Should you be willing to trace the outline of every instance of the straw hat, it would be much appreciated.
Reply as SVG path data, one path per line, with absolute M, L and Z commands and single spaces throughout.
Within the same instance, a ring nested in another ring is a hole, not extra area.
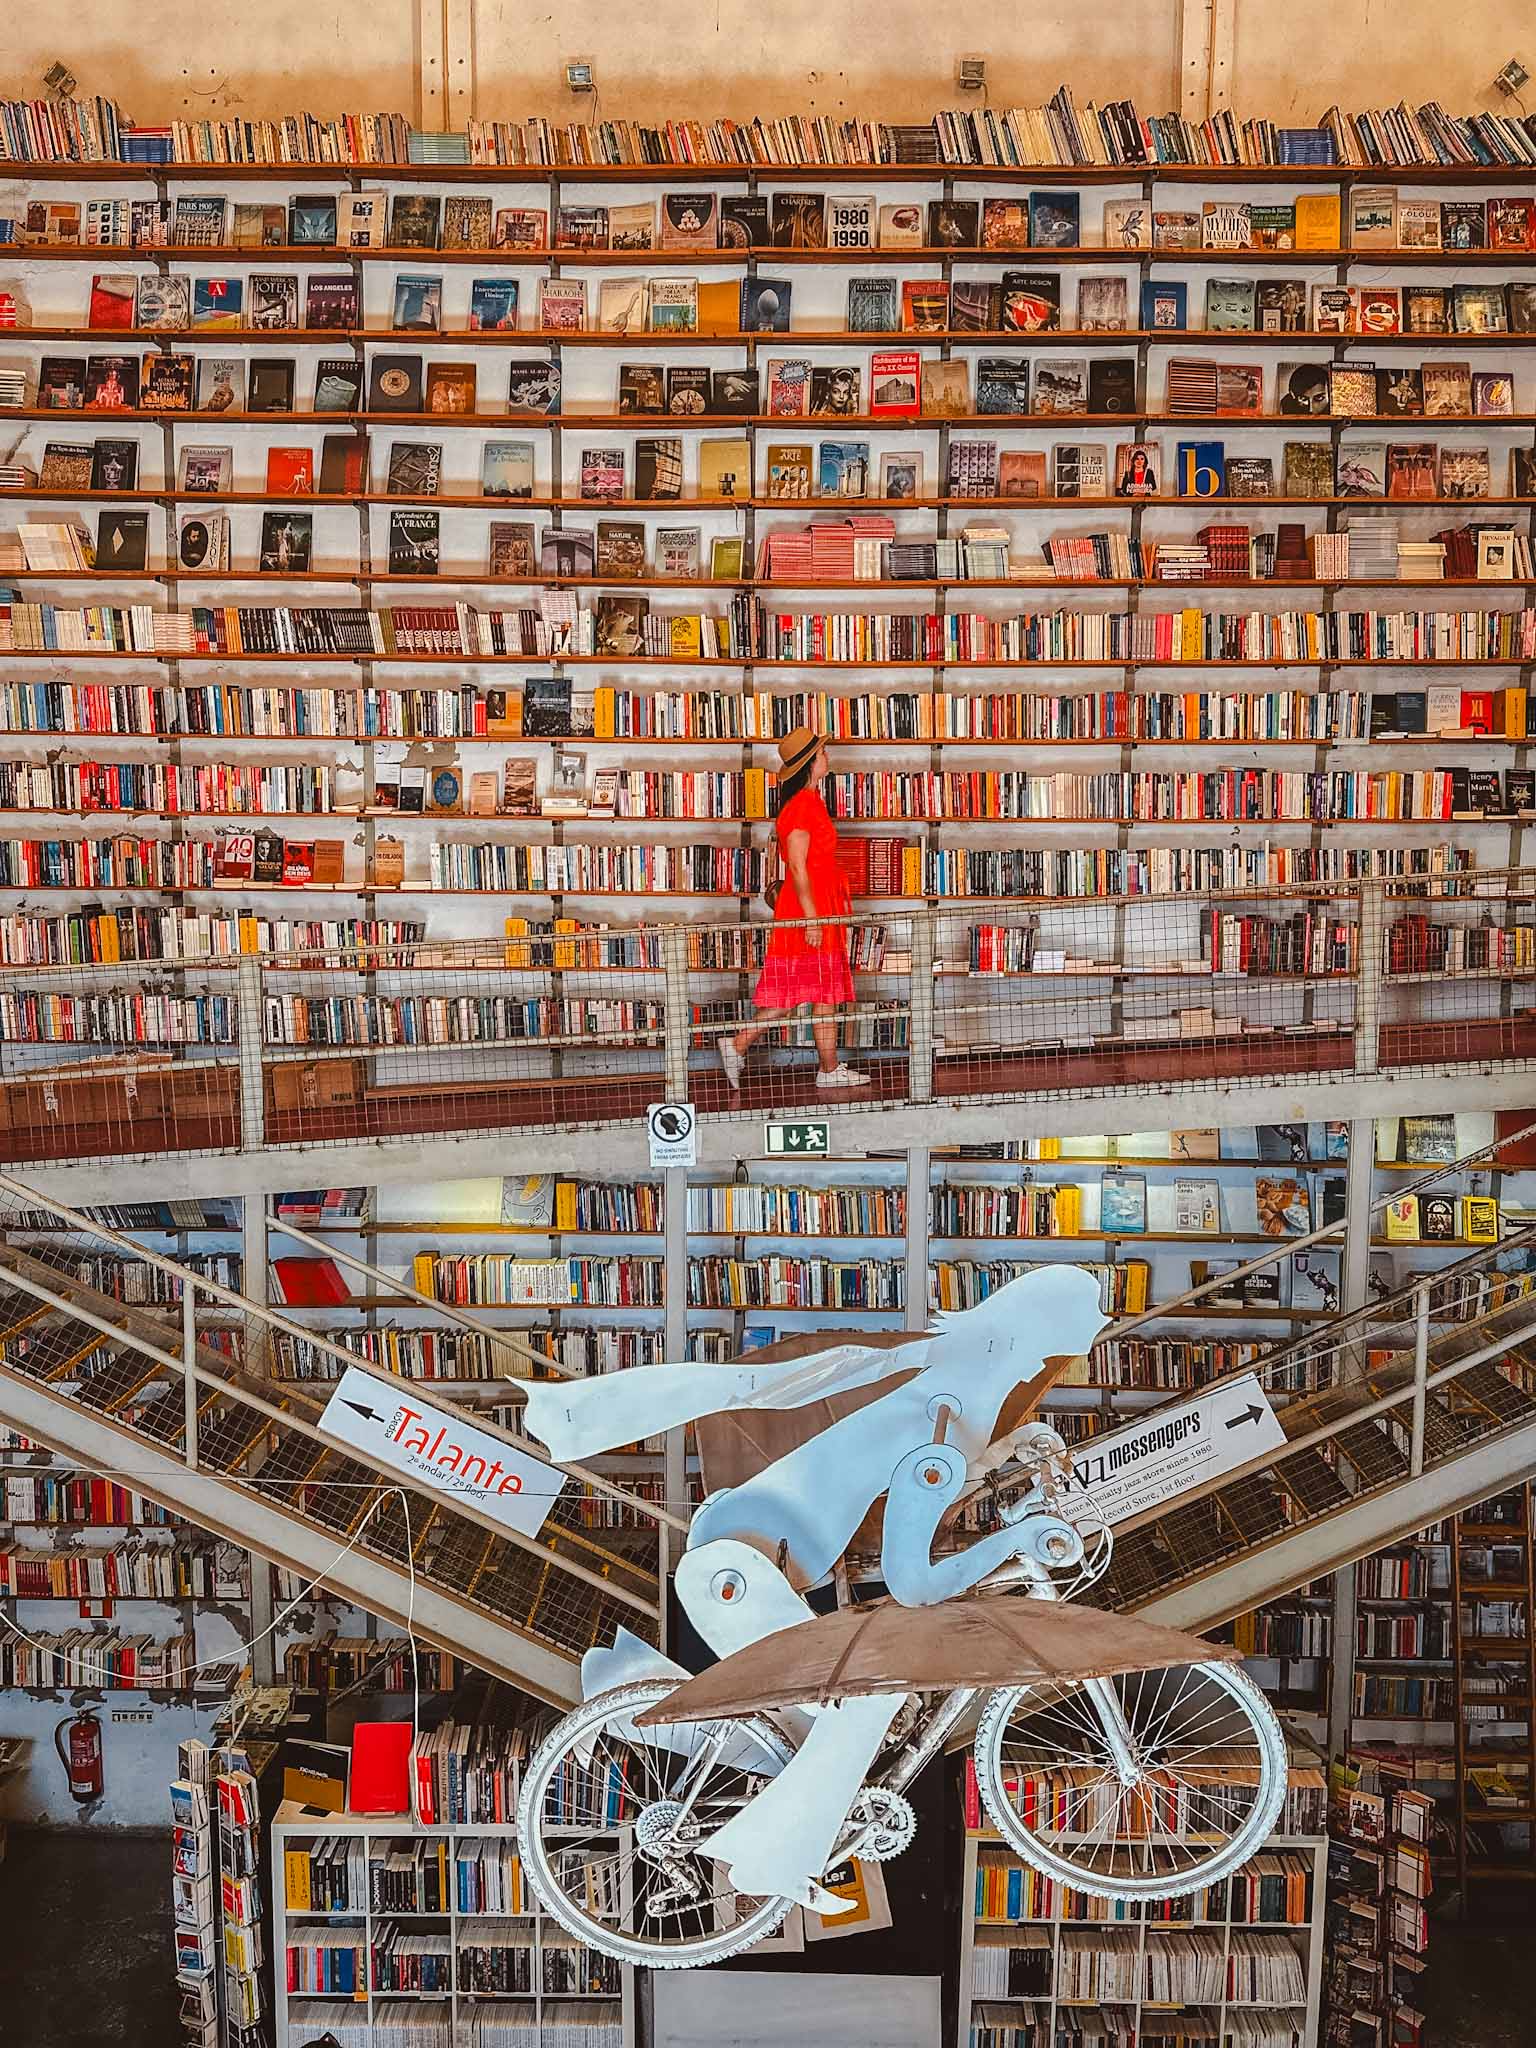
M 778 749 L 781 766 L 780 775 L 788 776 L 807 764 L 814 754 L 823 744 L 822 736 L 803 724 L 793 730 L 779 742 Z

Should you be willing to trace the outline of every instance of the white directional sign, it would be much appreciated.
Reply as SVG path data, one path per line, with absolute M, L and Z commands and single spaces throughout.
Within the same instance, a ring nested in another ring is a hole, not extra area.
M 349 1365 L 317 1423 L 322 1433 L 363 1453 L 372 1462 L 400 1472 L 425 1489 L 441 1493 L 529 1536 L 537 1533 L 567 1480 L 560 1470 L 480 1429 L 463 1414 L 434 1405 L 399 1384 Z
M 656 1169 L 671 1166 L 692 1166 L 697 1164 L 697 1115 L 692 1103 L 659 1103 L 648 1106 L 646 1114 L 651 1166 Z
M 1257 1376 L 1246 1373 L 1109 1434 L 1091 1439 L 1073 1454 L 1073 1479 L 1093 1495 L 1094 1505 L 1111 1525 L 1129 1519 L 1284 1446 L 1286 1438 Z

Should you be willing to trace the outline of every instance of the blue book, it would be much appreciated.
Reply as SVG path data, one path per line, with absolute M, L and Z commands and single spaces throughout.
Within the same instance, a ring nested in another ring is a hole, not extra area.
M 1145 330 L 1182 330 L 1187 328 L 1187 285 L 1183 282 L 1163 280 L 1145 280 L 1141 287 L 1141 327 Z
M 1075 191 L 1049 190 L 1029 193 L 1030 246 L 1034 248 L 1060 248 L 1077 247 L 1080 243 L 1080 197 Z
M 1224 443 L 1218 441 L 1178 442 L 1177 449 L 1177 494 L 1184 497 L 1210 498 L 1222 496 L 1226 488 Z
M 519 287 L 517 279 L 475 279 L 472 283 L 469 325 L 470 331 L 498 331 L 515 330 L 518 325 L 518 309 Z

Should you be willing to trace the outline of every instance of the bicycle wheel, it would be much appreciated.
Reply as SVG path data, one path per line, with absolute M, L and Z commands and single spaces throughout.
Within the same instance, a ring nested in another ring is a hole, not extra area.
M 668 1696 L 680 1681 L 664 1678 L 631 1683 L 598 1695 L 561 1719 L 537 1751 L 525 1775 L 517 1809 L 524 1872 L 544 1908 L 578 1939 L 621 1961 L 653 1968 L 693 1967 L 716 1962 L 755 1945 L 783 1922 L 790 1900 L 740 1897 L 720 1864 L 697 1846 L 743 1806 L 763 1779 L 777 1774 L 792 1754 L 790 1743 L 762 1717 L 636 1730 L 633 1717 Z
M 993 1693 L 983 1710 L 973 1748 L 980 1798 L 998 1831 L 1032 1866 L 1067 1886 L 1100 1896 L 1144 1900 L 1185 1893 L 1215 1882 L 1254 1855 L 1274 1825 L 1288 1784 L 1288 1754 L 1280 1725 L 1260 1690 L 1231 1664 L 1210 1662 L 1154 1669 L 1054 1689 L 1021 1687 Z

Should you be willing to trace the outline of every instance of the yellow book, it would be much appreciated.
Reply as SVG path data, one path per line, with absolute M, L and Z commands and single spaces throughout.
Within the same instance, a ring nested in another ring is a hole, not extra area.
M 921 847 L 909 845 L 903 849 L 902 859 L 901 892 L 904 896 L 919 897 L 923 892 L 923 868 Z
M 508 917 L 504 923 L 504 935 L 508 942 L 505 953 L 505 965 L 511 968 L 525 968 L 531 965 L 531 949 L 528 944 L 517 942 L 526 940 L 529 922 L 523 917 Z
M 121 933 L 116 917 L 108 915 L 96 920 L 98 929 L 100 958 L 103 964 L 118 964 L 121 959 Z
M 1199 660 L 1204 658 L 1204 614 L 1199 610 L 1187 608 L 1180 614 L 1181 624 L 1181 646 L 1182 658 L 1188 660 Z
M 1466 1241 L 1478 1243 L 1496 1243 L 1499 1236 L 1499 1206 L 1495 1198 L 1483 1196 L 1465 1196 L 1461 1203 L 1461 1235 Z
M 744 796 L 745 816 L 751 819 L 764 819 L 769 816 L 768 803 L 768 774 L 764 769 L 752 768 L 744 772 Z
M 616 737 L 616 721 L 615 714 L 616 692 L 612 686 L 599 686 L 594 693 L 593 710 L 593 734 L 595 739 L 611 739 Z
M 1388 1242 L 1417 1242 L 1420 1237 L 1419 1202 L 1417 1195 L 1404 1195 L 1390 1199 L 1385 1210 L 1386 1225 L 1385 1234 Z
M 692 614 L 675 615 L 670 622 L 670 655 L 672 660 L 696 660 L 701 657 L 702 649 L 701 616 Z
M 290 1911 L 309 1912 L 312 1907 L 310 1855 L 306 1849 L 288 1846 L 284 1852 L 285 1907 Z
M 1503 691 L 1504 727 L 1504 737 L 1516 740 L 1523 740 L 1527 737 L 1528 693 L 1525 688 L 1511 686 Z
M 575 1231 L 578 1226 L 577 1195 L 577 1184 L 570 1181 L 557 1181 L 555 1190 L 554 1217 L 555 1228 L 559 1231 Z
M 553 949 L 553 964 L 555 969 L 573 970 L 577 965 L 577 948 L 572 937 L 567 937 L 562 941 L 557 939 Z M 568 918 L 554 920 L 554 930 L 556 934 L 573 935 L 581 930 L 580 920 Z
M 252 914 L 242 913 L 238 920 L 238 949 L 241 954 L 254 954 L 261 951 L 258 922 Z
M 1150 1268 L 1147 1262 L 1142 1260 L 1126 1261 L 1121 1269 L 1125 1275 L 1125 1297 L 1122 1310 L 1127 1314 L 1136 1314 L 1146 1310 L 1149 1298 L 1148 1284 Z
M 1340 246 L 1341 226 L 1341 202 L 1338 194 L 1318 193 L 1298 194 L 1295 203 L 1295 246 L 1297 250 L 1314 249 L 1336 249 Z
M 1056 1187 L 1052 1213 L 1053 1234 L 1061 1236 L 1076 1236 L 1081 1233 L 1082 1215 L 1081 1189 L 1076 1184 L 1061 1184 Z
M 412 1267 L 412 1283 L 417 1291 L 430 1296 L 434 1291 L 434 1285 L 436 1254 L 432 1252 L 421 1252 L 414 1255 Z
M 1040 1161 L 1052 1161 L 1060 1159 L 1062 1149 L 1060 1137 L 1045 1136 L 1038 1139 L 1036 1157 Z
M 696 326 L 699 333 L 733 334 L 739 332 L 741 311 L 740 303 L 741 285 L 738 279 L 732 278 L 722 281 L 700 280 L 698 284 Z

